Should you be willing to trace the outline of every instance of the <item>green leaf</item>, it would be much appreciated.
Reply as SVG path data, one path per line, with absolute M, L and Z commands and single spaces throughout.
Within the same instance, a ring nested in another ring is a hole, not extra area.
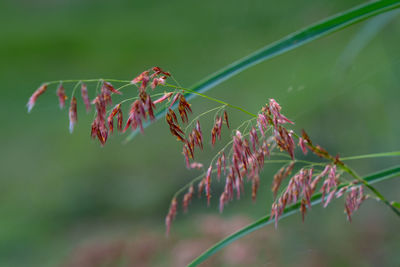
M 394 19 L 400 14 L 400 10 L 390 12 L 386 13 L 369 20 L 352 38 L 346 47 L 337 61 L 334 73 L 335 73 L 336 77 L 342 77 L 349 69 L 352 65 L 355 59 L 358 55 L 382 30 L 385 27 Z
M 217 243 L 191 262 L 188 266 L 196 266 L 201 263 L 226 246 L 238 239 L 252 232 L 273 222 L 270 218 L 270 215 L 266 215 L 268 216 L 263 217 L 251 224 L 239 230 L 233 234 L 224 239 Z M 400 165 L 372 174 L 363 178 L 366 181 L 371 184 L 396 177 L 400 175 Z M 300 211 L 300 201 L 292 205 L 291 205 L 285 209 L 280 219 L 284 218 L 292 214 L 296 213 Z M 311 200 L 312 205 L 320 203 L 323 196 L 319 193 L 314 195 Z M 345 186 L 349 184 L 342 184 L 339 189 Z
M 348 157 L 341 157 L 340 160 L 344 161 L 355 160 L 372 158 L 385 157 L 393 157 L 400 156 L 400 151 L 394 151 L 392 152 L 387 152 L 370 154 L 366 154 L 354 156 Z
M 272 58 L 306 44 L 312 41 L 349 26 L 377 15 L 400 7 L 400 0 L 382 0 L 361 5 L 321 21 L 313 25 L 291 34 L 276 42 L 266 46 L 255 52 L 225 67 L 202 80 L 189 89 L 198 92 L 204 92 L 216 86 L 224 81 L 245 70 L 261 62 Z M 164 116 L 166 109 L 161 109 L 156 115 L 156 120 Z M 125 141 L 132 140 L 137 133 L 133 132 L 127 137 Z M 190 94 L 190 98 L 197 96 Z M 143 126 L 148 127 L 148 123 Z

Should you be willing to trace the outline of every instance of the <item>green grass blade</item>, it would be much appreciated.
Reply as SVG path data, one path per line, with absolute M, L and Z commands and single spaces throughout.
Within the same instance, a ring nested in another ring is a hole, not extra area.
M 272 58 L 301 46 L 334 32 L 345 28 L 348 26 L 385 12 L 395 9 L 400 7 L 400 0 L 382 0 L 361 5 L 341 13 L 335 15 L 287 36 L 276 42 L 266 46 L 255 52 L 225 67 L 202 80 L 189 89 L 199 92 L 204 92 L 216 86 L 226 80 L 258 63 Z M 162 118 L 166 110 L 164 109 L 157 112 L 156 119 Z M 126 141 L 132 140 L 136 133 L 133 133 L 126 138 Z M 192 93 L 189 98 L 196 97 Z M 149 126 L 146 123 L 144 127 Z
M 400 203 L 395 201 L 393 201 L 391 202 L 392 206 L 393 206 L 399 209 L 400 209 Z
M 393 157 L 400 156 L 400 151 L 394 151 L 392 152 L 385 152 L 381 153 L 367 154 L 355 156 L 346 157 L 340 158 L 340 159 L 344 161 L 355 160 L 371 158 L 386 157 Z
M 386 26 L 400 14 L 400 10 L 396 10 L 391 12 L 386 13 L 369 20 L 352 38 L 346 47 L 337 61 L 334 73 L 335 73 L 335 77 L 342 77 L 349 69 L 353 63 L 356 58 L 361 52 Z
M 273 222 L 270 218 L 270 215 L 266 215 L 268 216 L 263 217 L 251 224 L 241 229 L 224 239 L 217 243 L 191 262 L 188 266 L 196 266 L 206 260 L 220 250 L 231 243 L 240 238 L 252 232 Z M 396 177 L 400 175 L 400 165 L 372 174 L 363 178 L 363 179 L 372 184 L 385 180 Z M 300 206 L 301 202 L 300 201 L 292 205 L 291 205 L 285 209 L 280 219 L 284 218 L 292 214 L 296 213 L 300 211 Z M 319 193 L 313 196 L 311 200 L 312 205 L 320 203 L 322 199 L 322 195 Z M 348 185 L 346 184 L 342 184 L 339 188 Z

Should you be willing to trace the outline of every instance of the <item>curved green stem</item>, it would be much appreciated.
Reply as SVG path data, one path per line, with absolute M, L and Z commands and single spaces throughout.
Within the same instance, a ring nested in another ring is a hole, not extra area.
M 236 109 L 249 115 L 253 117 L 256 117 L 257 115 L 246 110 L 240 107 L 221 100 L 219 99 L 214 98 L 199 92 L 195 91 L 191 89 L 184 88 L 182 87 L 169 84 L 166 83 L 165 86 L 174 88 L 179 89 L 191 94 L 199 96 L 212 101 L 218 103 L 228 106 L 234 109 Z

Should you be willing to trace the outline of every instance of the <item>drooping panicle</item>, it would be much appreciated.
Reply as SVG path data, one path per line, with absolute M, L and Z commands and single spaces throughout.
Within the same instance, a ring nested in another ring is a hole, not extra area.
M 69 127 L 70 133 L 72 133 L 74 129 L 74 127 L 77 121 L 77 101 L 75 97 L 72 97 L 69 109 Z
M 275 216 L 275 223 L 276 227 L 280 216 L 282 215 L 286 207 L 291 204 L 295 203 L 300 199 L 300 209 L 304 222 L 304 217 L 306 213 L 307 209 L 311 208 L 311 198 L 315 192 L 316 186 L 319 180 L 327 174 L 331 167 L 330 167 L 322 172 L 313 179 L 313 168 L 303 168 L 298 171 L 294 176 L 292 176 L 286 188 L 277 200 L 275 200 L 272 206 L 271 211 L 271 219 Z M 289 175 L 293 167 L 289 165 L 285 172 Z M 284 175 L 284 173 L 281 169 L 280 175 Z
M 61 83 L 57 89 L 57 93 L 56 91 L 59 101 L 60 110 L 61 108 L 62 110 L 65 106 L 65 102 L 67 98 L 66 94 L 65 93 L 65 89 Z
M 82 82 L 81 89 L 81 96 L 83 101 L 85 105 L 86 111 L 88 113 L 90 111 L 91 107 L 89 98 L 88 93 L 87 85 L 83 83 Z
M 44 93 L 47 89 L 48 85 L 47 84 L 43 84 L 33 93 L 29 100 L 27 104 L 28 114 L 31 111 L 34 106 L 36 102 L 38 97 Z

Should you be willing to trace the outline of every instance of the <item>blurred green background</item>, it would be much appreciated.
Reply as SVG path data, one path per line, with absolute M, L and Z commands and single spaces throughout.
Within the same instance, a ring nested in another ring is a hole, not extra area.
M 272 199 L 269 189 L 272 176 L 280 166 L 267 165 L 263 173 L 257 202 L 252 204 L 249 184 L 243 198 L 228 205 L 222 215 L 218 214 L 216 196 L 208 209 L 204 199 L 195 200 L 185 216 L 180 210 L 169 238 L 164 237 L 164 220 L 173 193 L 200 173 L 186 170 L 181 153 L 181 147 L 168 132 L 167 126 L 161 121 L 146 129 L 146 134 L 123 146 L 123 135 L 114 135 L 103 148 L 89 138 L 91 115 L 86 115 L 79 101 L 79 119 L 74 135 L 69 135 L 67 111 L 59 109 L 54 87 L 39 99 L 31 114 L 27 114 L 25 105 L 32 92 L 44 81 L 63 79 L 109 78 L 131 79 L 148 67 L 159 66 L 172 72 L 182 85 L 189 86 L 205 76 L 263 46 L 316 21 L 364 2 L 359 0 L 255 1 L 130 1 L 2 0 L 0 4 L 0 105 L 1 109 L 0 208 L 0 266 L 182 266 L 212 244 L 240 227 L 268 213 Z M 363 22 L 254 67 L 213 89 L 208 93 L 255 112 L 272 96 L 282 104 L 284 114 L 295 120 L 297 129 L 306 128 L 313 139 L 333 153 L 339 152 L 344 156 L 399 150 L 400 78 L 400 17 L 393 17 L 367 44 L 363 40 L 388 14 L 379 16 L 373 23 Z M 276 231 L 272 225 L 257 231 L 213 257 L 205 266 L 400 266 L 400 245 L 399 220 L 384 206 L 372 200 L 367 201 L 355 215 L 353 223 L 348 223 L 343 213 L 343 200 L 339 199 L 326 209 L 314 207 L 302 224 L 299 214 L 283 220 Z M 352 162 L 352 166 L 362 175 L 399 163 L 398 158 Z M 399 199 L 400 181 L 395 179 L 377 186 L 389 199 Z M 215 105 L 201 99 L 192 100 L 195 114 Z M 233 110 L 230 115 L 235 125 L 247 117 Z M 200 158 L 206 165 L 215 151 L 209 149 Z M 120 258 L 119 265 L 112 263 L 112 258 Z M 219 192 L 221 185 L 212 190 Z

